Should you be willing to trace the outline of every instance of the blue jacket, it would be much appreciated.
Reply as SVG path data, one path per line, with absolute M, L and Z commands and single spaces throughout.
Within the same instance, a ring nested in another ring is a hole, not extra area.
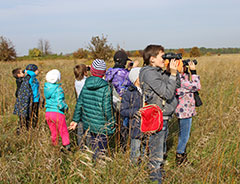
M 33 102 L 39 102 L 40 97 L 39 88 L 39 83 L 36 77 L 36 76 L 35 72 L 28 70 L 27 69 L 27 74 L 31 77 L 29 81 L 30 84 L 32 89 L 33 95 Z
M 142 106 L 142 100 L 140 92 L 137 89 L 134 85 L 130 86 L 129 86 L 127 91 L 124 93 L 123 93 L 121 105 L 120 114 L 125 118 L 123 119 L 129 118 L 129 127 L 131 127 L 131 138 L 133 139 L 137 139 L 142 137 L 143 135 L 140 130 L 140 120 L 139 118 L 135 118 L 134 116 Z
M 62 114 L 68 109 L 68 105 L 65 103 L 65 99 L 63 89 L 61 88 L 61 84 L 54 83 L 54 84 L 46 82 L 44 85 L 44 95 L 46 99 L 46 103 L 45 108 L 46 106 L 46 112 L 58 112 Z

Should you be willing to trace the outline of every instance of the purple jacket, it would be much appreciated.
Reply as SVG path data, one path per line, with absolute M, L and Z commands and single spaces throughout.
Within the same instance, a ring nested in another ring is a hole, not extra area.
M 112 83 L 116 90 L 119 95 L 122 96 L 122 95 L 132 83 L 130 81 L 128 75 L 129 75 L 129 71 L 127 69 L 121 68 L 109 68 L 106 73 L 106 78 L 105 80 L 111 83 Z

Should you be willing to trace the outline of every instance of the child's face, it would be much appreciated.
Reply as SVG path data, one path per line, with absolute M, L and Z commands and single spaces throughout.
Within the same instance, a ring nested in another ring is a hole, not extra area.
M 157 67 L 164 68 L 165 64 L 164 65 L 164 61 L 162 57 L 164 54 L 164 52 L 160 51 L 159 50 L 159 54 L 155 57 L 151 57 L 150 60 L 153 67 Z
M 139 77 L 138 77 L 134 84 L 136 87 L 140 87 L 140 84 Z
M 39 70 L 36 70 L 35 73 L 37 76 L 39 74 Z
M 18 79 L 19 78 L 25 77 L 25 75 L 21 69 L 17 75 Z

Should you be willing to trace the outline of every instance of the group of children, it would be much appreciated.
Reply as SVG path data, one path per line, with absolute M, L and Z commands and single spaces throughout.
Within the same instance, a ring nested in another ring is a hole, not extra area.
M 121 116 L 121 126 L 130 133 L 122 135 L 126 137 L 129 136 L 131 143 L 131 154 L 130 158 L 132 162 L 137 164 L 144 151 L 147 138 L 148 141 L 150 177 L 152 181 L 157 181 L 161 184 L 164 161 L 167 151 L 166 141 L 168 133 L 168 123 L 175 111 L 175 113 L 179 120 L 179 141 L 177 149 L 176 158 L 177 164 L 179 165 L 186 161 L 186 145 L 188 141 L 190 133 L 192 118 L 196 113 L 195 110 L 194 92 L 200 90 L 200 78 L 196 73 L 196 69 L 194 63 L 190 62 L 189 67 L 182 67 L 178 72 L 179 62 L 172 59 L 166 69 L 165 63 L 162 57 L 164 53 L 164 48 L 160 45 L 148 45 L 143 52 L 144 67 L 137 67 L 138 62 L 132 62 L 127 55 L 123 50 L 117 51 L 114 56 L 115 65 L 107 70 L 105 61 L 96 58 L 92 63 L 90 67 L 83 64 L 74 67 L 75 81 L 75 89 L 77 100 L 73 117 L 69 127 L 67 127 L 64 113 L 69 109 L 65 102 L 63 90 L 60 83 L 60 72 L 55 69 L 48 72 L 46 76 L 46 82 L 44 86 L 44 94 L 46 101 L 46 112 L 45 117 L 50 129 L 53 144 L 57 145 L 59 131 L 63 145 L 69 150 L 70 144 L 68 130 L 79 129 L 79 144 L 83 142 L 84 135 L 88 137 L 88 144 L 94 151 L 93 158 L 96 159 L 104 155 L 109 144 L 109 138 L 116 130 L 116 115 L 118 112 Z M 30 116 L 29 108 L 25 107 L 24 102 L 33 108 L 34 116 L 38 117 L 39 97 L 38 81 L 36 77 L 38 69 L 36 65 L 28 65 L 24 73 L 19 69 L 14 70 L 13 73 L 16 78 L 18 88 L 16 94 L 17 99 L 14 112 L 19 115 L 20 128 L 24 122 L 27 128 L 29 127 L 29 121 L 30 119 L 34 128 L 37 121 L 33 120 Z M 143 104 L 155 104 L 159 106 L 163 113 L 163 129 L 150 135 L 144 135 L 140 130 L 141 120 L 136 116 Z M 119 109 L 115 104 L 114 98 L 118 99 L 121 103 Z M 88 70 L 90 70 L 91 76 L 88 78 Z M 127 65 L 129 59 L 131 62 Z
M 19 117 L 19 127 L 17 130 L 17 134 L 20 134 L 20 130 L 24 125 L 28 130 L 30 126 L 31 127 L 33 128 L 37 127 L 40 96 L 39 87 L 39 83 L 36 77 L 37 76 L 39 72 L 38 67 L 34 64 L 29 64 L 23 72 L 21 68 L 17 68 L 12 71 L 13 76 L 16 78 L 17 89 L 15 94 L 16 96 L 16 102 L 14 108 L 14 114 L 18 115 Z

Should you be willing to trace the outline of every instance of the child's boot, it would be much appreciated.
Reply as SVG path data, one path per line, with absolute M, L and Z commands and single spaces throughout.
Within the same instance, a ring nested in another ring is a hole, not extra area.
M 184 154 L 177 153 L 176 156 L 176 164 L 177 166 L 181 166 L 182 164 L 187 162 L 187 153 L 182 153 Z
M 69 143 L 68 145 L 62 147 L 64 148 L 61 148 L 61 152 L 65 153 L 65 154 L 71 151 L 71 148 Z

